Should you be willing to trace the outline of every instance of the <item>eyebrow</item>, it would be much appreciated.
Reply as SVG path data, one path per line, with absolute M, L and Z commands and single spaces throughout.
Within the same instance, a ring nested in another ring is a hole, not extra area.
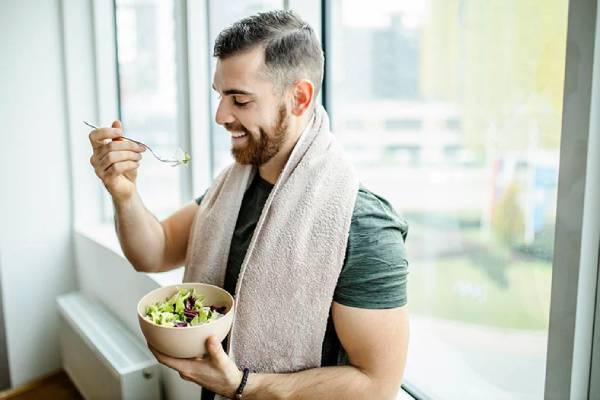
M 223 92 L 224 95 L 245 95 L 254 96 L 254 93 L 250 92 L 240 89 L 228 89 Z M 218 92 L 218 91 L 214 85 L 213 83 L 212 85 L 212 89 Z

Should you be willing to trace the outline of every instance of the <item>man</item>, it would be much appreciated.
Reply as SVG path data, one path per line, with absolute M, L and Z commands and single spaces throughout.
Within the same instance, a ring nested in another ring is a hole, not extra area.
M 408 338 L 408 316 L 406 306 L 407 261 L 403 250 L 407 227 L 386 200 L 364 189 L 329 131 L 326 111 L 315 103 L 323 77 L 323 52 L 312 28 L 290 11 L 274 11 L 245 18 L 222 32 L 216 40 L 213 54 L 218 59 L 212 87 L 221 95 L 215 121 L 231 132 L 232 152 L 236 162 L 220 173 L 206 193 L 160 223 L 144 206 L 134 186 L 142 148 L 119 137 L 124 134 L 119 122 L 90 133 L 94 153 L 90 162 L 114 200 L 116 230 L 125 255 L 138 272 L 162 272 L 186 264 L 184 281 L 200 281 L 221 285 L 236 297 L 236 310 L 232 329 L 223 346 L 211 338 L 207 341 L 208 357 L 193 359 L 173 359 L 151 348 L 158 360 L 204 388 L 203 398 L 232 397 L 239 391 L 242 399 L 395 399 L 400 386 L 406 361 Z

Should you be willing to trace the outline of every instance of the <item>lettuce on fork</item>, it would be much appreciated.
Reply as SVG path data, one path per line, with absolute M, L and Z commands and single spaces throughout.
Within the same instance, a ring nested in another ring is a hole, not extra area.
M 222 317 L 225 312 L 225 307 L 203 306 L 204 296 L 197 292 L 195 288 L 178 288 L 178 291 L 164 302 L 158 302 L 146 308 L 145 318 L 158 325 L 173 327 L 183 327 L 200 325 Z

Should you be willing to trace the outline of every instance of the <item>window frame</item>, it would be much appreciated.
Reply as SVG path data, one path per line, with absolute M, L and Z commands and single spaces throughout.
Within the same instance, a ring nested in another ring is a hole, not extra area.
M 81 117 L 90 118 L 92 123 L 99 119 L 100 109 L 98 99 L 102 97 L 98 83 L 98 69 L 95 52 L 97 32 L 94 24 L 96 12 L 91 4 L 63 0 L 59 4 L 61 23 L 62 28 L 61 35 L 63 52 L 62 57 L 64 66 L 63 75 L 65 83 L 67 123 L 70 160 L 71 180 L 78 189 L 72 192 L 73 202 L 73 219 L 75 228 L 88 223 L 97 221 L 101 215 L 101 187 L 94 181 L 95 175 L 89 161 L 91 154 L 91 148 L 88 137 L 89 129 L 82 124 Z M 84 169 L 83 165 L 90 167 Z
M 179 16 L 187 21 L 185 32 L 188 44 L 186 53 L 188 83 L 185 88 L 188 92 L 188 103 L 187 107 L 190 111 L 188 115 L 189 133 L 187 138 L 191 151 L 192 162 L 191 167 L 191 191 L 194 196 L 202 194 L 212 181 L 213 170 L 213 148 L 210 100 L 212 78 L 210 74 L 210 63 L 211 55 L 209 43 L 208 8 L 208 2 L 186 1 L 181 2 L 185 8 L 185 16 Z
M 596 346 L 592 346 L 594 333 L 594 325 L 600 322 L 596 307 L 598 283 L 598 264 L 600 237 L 600 161 L 600 127 L 597 122 L 600 115 L 600 89 L 597 78 L 600 71 L 600 34 L 597 4 L 595 0 L 586 1 L 573 0 L 569 1 L 566 59 L 557 203 L 557 218 L 555 236 L 545 387 L 545 399 L 590 398 L 598 397 L 599 386 L 589 385 L 593 362 L 598 367 L 599 359 L 592 360 L 592 347 L 597 351 L 598 332 L 596 330 Z
M 117 39 L 116 0 L 92 0 L 93 14 L 94 40 L 94 58 L 96 78 L 95 84 L 97 89 L 97 123 L 112 121 L 115 117 L 122 121 L 121 106 L 121 92 L 119 74 Z M 99 222 L 108 223 L 112 222 L 105 213 L 105 204 L 112 204 L 112 199 L 101 183 L 97 182 L 100 192 L 100 218 Z
M 292 10 L 298 13 L 313 29 L 316 35 L 321 41 L 323 51 L 325 55 L 325 68 L 327 68 L 327 45 L 328 41 L 326 35 L 326 31 L 324 23 L 324 19 L 326 15 L 327 1 L 315 0 L 310 1 L 302 0 L 283 0 L 283 5 L 285 10 Z M 321 90 L 316 99 L 314 104 L 320 104 L 327 108 L 326 86 L 325 81 L 327 74 L 324 73 Z
M 116 62 L 114 4 L 112 0 L 101 0 L 81 2 L 70 0 L 62 0 L 60 5 L 62 29 L 64 73 L 66 94 L 66 108 L 68 123 L 71 171 L 71 178 L 77 190 L 72 193 L 74 207 L 73 218 L 75 230 L 99 223 L 104 219 L 104 202 L 110 199 L 103 186 L 95 175 L 89 160 L 92 152 L 88 136 L 90 129 L 83 125 L 83 118 L 92 123 L 112 120 L 118 113 L 118 87 L 116 79 L 118 66 Z
M 189 45 L 187 11 L 187 2 L 179 1 L 174 1 L 174 8 L 175 30 L 174 34 L 175 46 L 176 94 L 176 126 L 178 141 L 178 146 L 184 149 L 191 149 L 191 123 L 190 92 L 189 83 L 190 79 L 189 56 Z M 192 185 L 193 181 L 193 171 L 189 168 L 185 167 L 180 169 L 179 178 L 180 201 L 184 203 L 192 199 L 193 193 Z

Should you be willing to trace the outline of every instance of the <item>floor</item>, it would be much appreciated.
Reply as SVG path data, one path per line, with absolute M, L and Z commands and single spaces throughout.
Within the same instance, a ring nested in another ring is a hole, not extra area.
M 67 375 L 64 371 L 61 371 L 35 382 L 4 392 L 0 392 L 0 400 L 8 399 L 13 400 L 75 400 L 84 400 L 78 391 Z

